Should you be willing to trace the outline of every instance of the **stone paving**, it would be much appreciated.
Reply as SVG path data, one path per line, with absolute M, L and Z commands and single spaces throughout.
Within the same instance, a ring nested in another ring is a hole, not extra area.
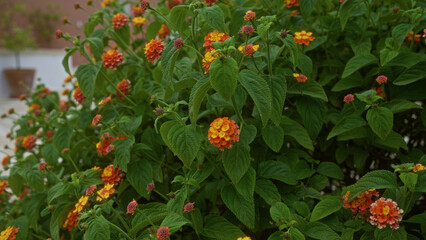
M 0 119 L 0 161 L 2 160 L 5 155 L 5 151 L 9 154 L 13 153 L 14 142 L 7 138 L 6 139 L 6 134 L 10 131 L 13 121 L 9 116 L 8 118 Z M 16 113 L 21 114 L 25 113 L 27 111 L 27 107 L 24 102 L 22 102 L 17 99 L 2 98 L 0 101 L 0 115 L 7 113 L 10 108 L 14 108 Z M 8 171 L 4 171 L 0 163 L 0 172 L 2 176 L 8 175 Z M 4 145 L 8 145 L 10 149 L 4 149 Z M 18 115 L 14 115 L 13 118 L 16 119 Z

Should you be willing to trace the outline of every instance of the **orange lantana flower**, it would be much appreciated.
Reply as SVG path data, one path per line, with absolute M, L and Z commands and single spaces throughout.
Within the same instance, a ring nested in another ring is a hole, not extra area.
M 239 141 L 239 134 L 240 132 L 239 127 L 234 120 L 229 120 L 227 116 L 222 118 L 218 118 L 213 121 L 210 125 L 208 132 L 208 137 L 211 143 L 212 144 L 217 147 L 222 151 L 226 148 L 232 148 L 232 144 Z
M 304 45 L 309 46 L 310 42 L 314 40 L 316 38 L 312 36 L 312 32 L 307 32 L 304 30 L 300 32 L 295 32 L 294 40 L 295 40 L 297 44 L 306 44 Z
M 88 202 L 88 198 L 90 197 L 86 196 L 81 196 L 78 202 L 75 204 L 74 211 L 75 212 L 79 213 L 82 212 L 82 211 L 87 204 Z
M 106 184 L 101 190 L 97 191 L 98 196 L 96 198 L 97 201 L 102 201 L 108 199 L 112 193 L 113 194 L 115 192 L 114 185 L 112 184 Z
M 391 199 L 386 199 L 382 197 L 370 205 L 370 214 L 369 221 L 372 225 L 376 225 L 380 229 L 385 228 L 389 223 L 390 228 L 396 229 L 400 228 L 398 222 L 402 220 L 402 216 L 401 215 L 404 211 L 398 207 L 396 202 Z
M 223 33 L 216 30 L 212 31 L 214 32 L 207 33 L 209 34 L 204 38 L 205 42 L 203 45 L 206 49 L 206 51 L 210 51 L 214 49 L 212 45 L 213 42 L 220 42 L 225 41 L 225 40 L 230 38 L 230 36 L 228 36 L 228 33 Z
M 29 135 L 24 138 L 22 143 L 24 148 L 31 151 L 33 148 L 37 140 L 36 136 L 32 135 Z
M 239 46 L 238 49 L 241 53 L 245 54 L 245 56 L 251 56 L 259 49 L 259 45 L 248 44 L 246 48 L 246 46 Z
M 246 12 L 244 18 L 245 21 L 249 21 L 254 19 L 256 17 L 256 13 L 250 10 Z
M 82 104 L 84 102 L 85 98 L 84 94 L 83 93 L 79 87 L 75 89 L 73 94 L 73 98 L 80 104 Z
M 362 215 L 366 214 L 367 210 L 373 202 L 372 197 L 374 196 L 378 197 L 379 196 L 378 192 L 374 189 L 370 189 L 370 190 L 364 192 L 360 194 L 349 202 L 348 203 L 348 199 L 350 192 L 351 191 L 347 191 L 345 196 L 343 196 L 344 201 L 343 206 L 346 208 L 350 208 L 353 213 L 357 213 L 358 212 Z
M 145 45 L 145 53 L 147 60 L 151 61 L 152 64 L 155 60 L 155 59 L 159 59 L 161 58 L 161 54 L 165 47 L 164 48 L 164 43 L 160 40 L 154 39 Z
M 8 186 L 8 184 L 7 180 L 0 180 L 0 194 L 3 194 L 5 190 Z
M 157 34 L 157 35 L 160 39 L 164 39 L 170 32 L 170 31 L 166 25 L 164 24 L 162 24 L 162 25 Z
M 108 69 L 114 69 L 114 70 L 124 61 L 124 57 L 121 53 L 116 50 L 109 50 L 102 56 L 104 67 Z
M 417 164 L 413 166 L 414 168 L 414 169 L 410 171 L 412 172 L 416 172 L 425 170 L 425 167 L 421 164 Z
M 129 23 L 129 20 L 128 16 L 122 13 L 116 13 L 112 18 L 112 23 L 115 30 L 117 30 L 121 28 Z
M 140 27 L 147 23 L 147 19 L 143 17 L 135 17 L 134 19 L 133 17 L 132 24 L 134 26 Z
M 406 36 L 405 40 L 408 41 L 412 41 L 414 35 L 414 42 L 415 42 L 419 43 L 420 41 L 420 39 L 421 35 L 419 34 L 414 34 L 413 30 L 412 32 L 411 30 L 407 36 Z
M 69 230 L 67 231 L 71 232 L 73 228 L 77 226 L 78 221 L 79 217 L 79 212 L 75 211 L 74 207 L 73 209 L 72 209 L 68 212 L 67 216 L 64 220 L 63 225 L 62 223 L 63 228 Z
M 14 227 L 15 226 L 9 226 L 9 227 L 0 233 L 0 240 L 14 240 L 16 237 L 17 232 L 18 234 L 19 229 Z
M 124 172 L 118 167 L 114 167 L 113 165 L 108 165 L 103 171 L 102 175 L 101 175 L 103 183 L 106 184 L 118 185 L 122 180 L 124 176 Z
M 299 0 L 285 0 L 285 6 L 286 8 L 290 8 L 294 6 L 298 7 L 299 5 Z
M 212 49 L 214 50 L 209 51 L 204 55 L 204 59 L 202 61 L 203 66 L 205 69 L 205 73 L 206 75 L 209 71 L 210 64 L 218 57 L 218 54 L 213 52 L 216 50 Z
M 116 94 L 119 100 L 122 100 L 124 97 L 121 95 L 123 94 L 127 96 L 129 91 L 130 85 L 130 81 L 128 80 L 124 80 L 120 81 L 117 85 L 118 90 L 119 89 L 122 94 L 121 94 L 117 91 L 116 90 Z

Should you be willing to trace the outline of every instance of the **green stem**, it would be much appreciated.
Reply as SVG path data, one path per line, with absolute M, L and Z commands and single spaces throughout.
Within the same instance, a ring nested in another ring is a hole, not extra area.
M 184 45 L 187 47 L 191 49 L 197 53 L 199 57 L 200 56 L 205 62 L 209 63 L 208 62 L 200 52 L 196 49 L 195 48 L 188 45 Z
M 128 101 L 134 106 L 136 106 L 136 103 L 135 103 L 118 89 L 118 87 L 114 84 L 112 82 L 106 74 L 102 71 L 100 71 L 103 76 L 116 91 Z
M 129 240 L 135 240 L 132 238 L 119 227 L 112 223 L 108 221 L 109 225 L 113 228 L 120 232 L 122 234 Z
M 177 112 L 171 111 L 166 111 L 163 113 L 169 113 L 173 114 L 176 118 L 181 124 L 185 124 L 182 119 L 179 115 L 180 114 L 175 113 Z
M 245 123 L 243 118 L 241 114 L 238 110 L 238 109 L 234 95 L 233 95 L 231 99 L 232 99 L 232 102 L 233 106 L 238 118 L 241 123 L 241 129 L 244 123 Z
M 55 174 L 46 167 L 48 173 L 54 177 L 58 182 L 62 182 L 62 180 Z
M 268 73 L 271 77 L 272 75 L 272 67 L 270 53 L 270 42 L 268 38 L 267 43 L 267 57 L 268 69 Z
M 239 63 L 239 69 L 240 69 L 242 64 L 245 57 L 247 47 L 248 43 L 248 37 L 246 34 L 246 39 L 244 48 L 243 55 Z
M 113 210 L 113 211 L 117 216 L 122 224 L 125 228 L 127 232 L 129 232 L 129 228 L 130 229 L 128 225 L 116 209 L 111 206 L 111 207 Z
M 155 189 L 153 191 L 162 197 L 164 200 L 169 201 L 169 198 L 167 197 L 163 194 Z
M 72 163 L 73 166 L 77 173 L 79 173 L 79 171 L 75 163 L 72 159 L 68 154 L 64 154 L 65 158 Z
M 152 221 L 143 211 L 136 209 L 136 212 L 140 213 L 143 217 L 147 219 L 151 225 L 151 226 L 155 227 L 156 226 Z
M 260 74 L 263 74 L 259 69 L 256 63 L 253 55 L 252 54 L 251 58 L 253 62 L 255 67 Z

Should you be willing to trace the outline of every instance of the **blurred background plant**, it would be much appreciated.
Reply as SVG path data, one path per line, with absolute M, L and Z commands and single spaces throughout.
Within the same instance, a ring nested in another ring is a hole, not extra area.
M 54 30 L 55 23 L 59 21 L 59 16 L 61 13 L 56 10 L 58 7 L 51 4 L 42 4 L 48 7 L 44 9 L 38 8 L 34 10 L 30 9 L 22 0 L 13 1 L 5 0 L 0 0 L 0 9 L 2 9 L 2 14 L 0 14 L 0 29 L 1 33 L 0 40 L 0 45 L 4 46 L 7 50 L 13 51 L 15 55 L 16 68 L 20 69 L 20 53 L 26 49 L 34 49 L 38 47 L 40 42 L 50 42 L 49 36 Z

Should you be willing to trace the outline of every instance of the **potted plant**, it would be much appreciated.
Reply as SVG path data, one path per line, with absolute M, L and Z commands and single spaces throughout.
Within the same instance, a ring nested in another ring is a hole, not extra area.
M 18 97 L 26 91 L 25 86 L 32 87 L 34 81 L 35 69 L 27 68 L 21 68 L 20 53 L 27 48 L 35 48 L 36 46 L 35 40 L 31 33 L 32 27 L 31 25 L 21 26 L 14 21 L 17 19 L 22 20 L 26 14 L 26 5 L 19 3 L 11 3 L 10 1 L 0 0 L 0 5 L 2 9 L 6 9 L 3 14 L 3 19 L 8 19 L 13 21 L 0 21 L 0 30 L 2 33 L 2 37 L 0 40 L 0 44 L 9 50 L 14 52 L 16 65 L 15 68 L 7 68 L 3 70 L 5 76 L 11 90 L 10 97 Z

